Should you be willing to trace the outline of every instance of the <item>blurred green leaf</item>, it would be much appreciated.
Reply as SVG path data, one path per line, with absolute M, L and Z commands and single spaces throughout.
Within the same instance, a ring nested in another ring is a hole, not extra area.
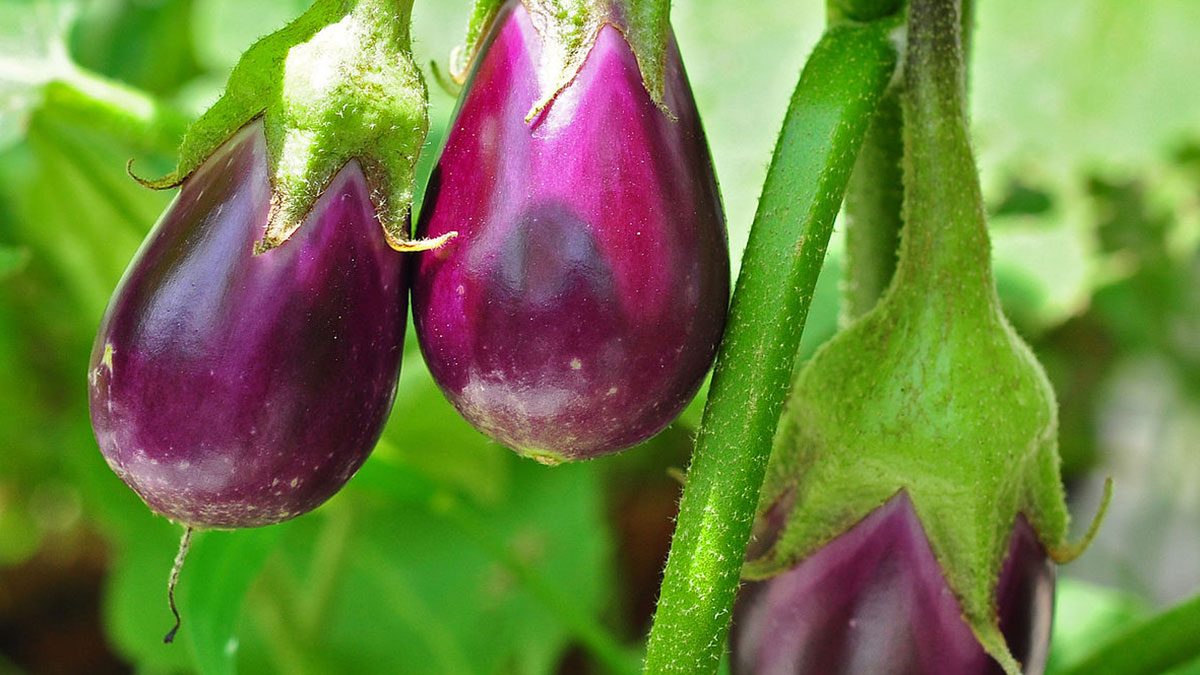
M 383 474 L 403 483 L 405 472 L 386 471 L 389 462 L 373 458 L 363 472 L 364 484 L 356 476 L 350 488 L 314 516 L 298 519 L 280 543 L 253 595 L 251 614 L 259 640 L 244 643 L 246 662 L 269 664 L 278 671 L 300 668 L 307 672 L 362 672 L 550 673 L 571 639 L 562 621 L 490 546 L 497 542 L 588 617 L 599 616 L 610 594 L 609 547 L 596 473 L 586 464 L 548 469 L 506 453 L 502 456 L 513 481 L 501 502 L 478 511 L 465 503 L 453 507 L 454 497 L 404 488 L 405 498 L 394 500 Z M 483 541 L 467 523 L 477 517 L 495 542 Z M 289 641 L 282 648 L 271 645 L 274 638 Z M 471 509 L 468 521 L 454 509 Z M 345 528 L 341 535 L 328 536 L 329 529 Z
M 190 7 L 193 17 L 191 24 L 192 34 L 181 38 L 194 43 L 199 61 L 206 69 L 226 74 L 237 61 L 239 56 L 257 39 L 282 27 L 298 16 L 311 4 L 310 0 L 285 0 L 246 2 L 242 0 L 205 0 Z
M 1115 591 L 1072 583 L 1059 592 L 1057 609 L 1062 611 L 1055 621 L 1069 620 L 1069 627 L 1057 631 L 1048 672 L 1075 675 L 1093 674 L 1116 675 L 1195 675 L 1200 672 L 1200 633 L 1196 630 L 1200 609 L 1200 596 L 1196 596 L 1154 615 L 1135 598 Z
M 1200 88 L 1194 87 L 1196 29 L 1200 24 L 1200 3 L 1175 1 L 1155 2 L 1129 2 L 1125 0 L 1095 0 L 1073 3 L 1049 3 L 1035 0 L 978 3 L 972 74 L 972 116 L 986 182 L 1004 181 L 1035 165 L 1037 173 L 1059 184 L 1088 170 L 1151 166 L 1181 139 L 1200 137 Z
M 1060 217 L 1047 221 L 1041 216 L 1024 214 L 991 217 L 994 265 L 998 289 L 1005 311 L 1021 333 L 1028 337 L 1036 335 L 1078 313 L 1087 304 L 1094 280 L 1089 248 L 1090 242 L 1080 224 L 1067 222 Z
M 1055 618 L 1051 643 L 1051 651 L 1047 672 L 1053 674 L 1068 664 L 1077 662 L 1104 640 L 1123 628 L 1148 615 L 1150 610 L 1146 602 L 1136 596 L 1117 590 L 1105 588 L 1064 576 L 1058 581 L 1055 602 Z
M 201 72 L 194 53 L 192 24 L 196 3 L 192 0 L 144 0 L 139 2 L 94 2 L 84 5 L 69 35 L 70 52 L 80 65 L 154 94 L 170 94 Z M 275 3 L 242 3 L 246 5 L 271 5 Z
M 508 466 L 504 456 L 508 451 L 475 430 L 460 417 L 435 384 L 417 351 L 407 355 L 402 366 L 396 400 L 383 437 L 388 443 L 377 450 L 381 457 L 406 464 L 436 482 L 449 487 L 477 501 L 494 503 L 508 488 Z
M 231 674 L 236 672 L 236 659 L 238 648 L 237 627 L 247 591 L 281 538 L 292 523 L 275 526 L 236 531 L 216 531 L 199 533 L 184 567 L 179 590 L 180 609 L 184 613 L 182 631 L 192 649 L 199 672 L 205 675 Z
M 0 245 L 0 282 L 9 276 L 20 272 L 28 262 L 29 252 L 27 248 Z
M 22 138 L 29 114 L 40 102 L 40 88 L 69 67 L 70 62 L 63 39 L 76 9 L 75 3 L 64 0 L 11 0 L 0 4 L 0 151 Z
M 194 662 L 186 644 L 163 644 L 162 637 L 174 622 L 167 604 L 167 581 L 179 539 L 180 529 L 164 519 L 154 516 L 134 497 L 127 519 L 122 523 L 125 534 L 110 540 L 113 548 L 112 564 L 105 590 L 104 619 L 109 636 L 120 655 L 150 672 L 183 672 Z M 183 617 L 185 622 L 191 620 L 191 613 L 185 605 Z M 183 580 L 188 583 L 191 570 L 185 569 Z

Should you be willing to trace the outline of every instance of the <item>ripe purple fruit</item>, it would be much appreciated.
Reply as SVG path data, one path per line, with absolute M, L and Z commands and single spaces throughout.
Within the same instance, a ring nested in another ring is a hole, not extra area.
M 740 590 L 732 633 L 732 662 L 734 675 L 872 675 L 1002 675 L 1004 669 L 986 652 L 962 615 L 962 610 L 944 576 L 906 493 L 900 493 L 853 527 L 789 570 L 764 581 L 750 582 Z M 1053 607 L 1054 569 L 1034 531 L 1022 515 L 1013 530 L 994 598 L 1001 630 L 1013 656 L 1020 662 L 1026 675 L 1041 674 L 1046 663 Z
M 279 246 L 255 255 L 254 246 L 264 235 L 272 200 L 263 125 L 255 121 L 231 138 L 189 177 L 127 271 L 105 315 L 92 354 L 89 375 L 92 425 L 109 466 L 158 513 L 191 527 L 239 528 L 275 523 L 309 511 L 334 494 L 364 461 L 381 431 L 394 394 L 402 349 L 406 295 L 403 255 L 388 248 L 359 165 L 351 161 L 336 176 L 294 234 Z
M 729 282 L 728 255 L 721 204 L 706 142 L 677 50 L 669 45 L 663 75 L 665 112 L 649 95 L 631 45 L 612 24 L 602 24 L 578 74 L 540 110 L 539 64 L 544 60 L 545 41 L 522 3 L 509 2 L 494 19 L 429 186 L 417 234 L 431 239 L 456 230 L 460 235 L 442 248 L 420 254 L 413 285 L 415 326 L 426 361 L 445 394 L 472 425 L 520 453 L 549 463 L 592 457 L 634 445 L 666 427 L 692 398 L 711 364 L 724 327 Z

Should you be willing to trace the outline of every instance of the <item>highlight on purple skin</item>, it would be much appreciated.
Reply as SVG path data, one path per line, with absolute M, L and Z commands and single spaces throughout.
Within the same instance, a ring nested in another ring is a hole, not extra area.
M 678 415 L 695 394 L 713 360 L 723 331 L 729 291 L 729 263 L 723 213 L 707 144 L 677 49 L 672 45 L 667 54 L 665 101 L 675 120 L 658 108 L 647 93 L 633 54 L 622 34 L 612 26 L 603 26 L 577 78 L 528 124 L 524 119 L 541 92 L 537 68 L 541 39 L 519 1 L 502 8 L 480 52 L 428 188 L 416 236 L 435 237 L 456 230 L 460 235 L 441 248 L 418 255 L 413 282 L 414 323 L 425 359 L 442 390 L 467 420 L 500 443 L 546 463 L 586 458 L 627 448 L 657 433 Z
M 104 317 L 92 354 L 88 378 L 93 429 L 108 465 L 156 512 L 190 527 L 231 528 L 273 524 L 311 510 L 334 494 L 362 464 L 379 436 L 394 396 L 402 351 L 406 301 L 405 257 L 387 247 L 361 169 L 352 161 L 336 175 L 301 227 L 284 244 L 255 256 L 253 246 L 263 235 L 271 200 L 263 124 L 254 121 L 229 140 L 188 179 L 127 270 Z
M 770 579 L 745 583 L 738 594 L 731 637 L 733 673 L 743 675 L 1003 675 L 1002 667 L 986 654 L 965 620 L 936 560 L 909 498 L 902 491 L 859 523 L 792 568 Z M 1015 658 L 1023 664 L 1026 675 L 1041 675 L 1047 659 L 1053 607 L 1054 569 L 1029 523 L 1021 515 L 1015 524 L 995 595 L 1001 629 Z

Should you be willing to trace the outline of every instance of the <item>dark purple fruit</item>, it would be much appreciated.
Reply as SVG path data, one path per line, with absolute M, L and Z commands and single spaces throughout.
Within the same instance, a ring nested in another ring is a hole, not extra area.
M 728 253 L 722 209 L 709 153 L 690 88 L 673 43 L 667 52 L 664 101 L 676 120 L 657 106 L 648 93 L 631 47 L 612 25 L 602 26 L 578 76 L 529 122 L 525 118 L 541 93 L 538 75 L 543 43 L 523 4 L 511 2 L 498 15 L 480 54 L 428 189 L 417 235 L 424 238 L 459 232 L 446 246 L 420 254 L 413 285 L 415 326 L 426 361 L 446 396 L 475 427 L 518 452 L 546 462 L 586 458 L 626 448 L 655 434 L 673 420 L 694 395 L 711 364 L 724 327 L 729 282 Z
M 967 623 L 906 494 L 901 493 L 790 570 L 769 579 L 745 584 L 739 593 L 732 632 L 732 661 L 734 675 L 1003 675 L 1004 669 L 987 653 Z M 1054 568 L 1024 516 L 1017 517 L 995 595 L 1000 627 L 1011 654 L 1022 664 L 1025 675 L 1042 674 L 1047 657 L 1053 607 Z
M 377 440 L 393 399 L 402 351 L 406 296 L 404 257 L 387 246 L 359 164 L 351 162 L 336 175 L 298 230 L 279 246 L 255 256 L 255 244 L 263 237 L 272 200 L 262 123 L 254 122 L 230 139 L 189 177 L 127 271 L 104 317 L 92 354 L 89 375 L 92 424 L 108 465 L 155 511 L 187 526 L 214 528 L 251 527 L 279 522 L 309 511 L 334 494 L 360 466 Z

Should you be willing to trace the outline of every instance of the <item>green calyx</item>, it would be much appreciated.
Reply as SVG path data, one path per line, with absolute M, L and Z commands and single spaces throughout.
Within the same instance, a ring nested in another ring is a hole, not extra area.
M 771 506 L 791 507 L 786 522 L 766 553 L 746 563 L 744 577 L 761 580 L 788 569 L 852 527 L 902 489 L 908 494 L 947 580 L 982 647 L 1012 675 L 1021 673 L 999 629 L 994 595 L 1015 521 L 1022 514 L 1030 521 L 1050 557 L 1061 564 L 1080 554 L 1097 524 L 1079 545 L 1068 542 L 1068 513 L 1059 471 L 1056 402 L 1041 366 L 1004 317 L 995 290 L 984 210 L 965 117 L 957 1 L 953 0 L 912 0 L 902 96 L 904 135 L 904 220 L 899 263 L 892 284 L 878 304 L 822 348 L 800 372 L 778 433 L 759 508 L 760 523 L 768 523 Z
M 622 33 L 635 55 L 645 88 L 657 106 L 670 116 L 664 98 L 664 78 L 667 50 L 671 35 L 669 19 L 670 0 L 519 0 L 524 5 L 542 41 L 541 60 L 538 67 L 542 90 L 526 117 L 527 122 L 534 120 L 574 79 L 582 67 L 601 29 L 610 24 Z M 450 69 L 452 77 L 459 83 L 463 83 L 493 21 L 505 3 L 517 0 L 476 0 L 469 23 L 465 45 L 455 50 L 451 57 Z
M 226 140 L 251 120 L 262 117 L 266 137 L 273 196 L 265 237 L 255 246 L 257 254 L 280 245 L 300 226 L 336 173 L 351 160 L 358 160 L 368 182 L 371 197 L 388 242 L 398 250 L 421 250 L 441 243 L 409 240 L 409 227 L 416 160 L 428 131 L 426 86 L 411 54 L 410 26 L 411 0 L 318 0 L 290 25 L 254 43 L 232 71 L 225 93 L 189 129 L 182 142 L 178 166 L 171 175 L 143 184 L 160 189 L 178 186 Z

